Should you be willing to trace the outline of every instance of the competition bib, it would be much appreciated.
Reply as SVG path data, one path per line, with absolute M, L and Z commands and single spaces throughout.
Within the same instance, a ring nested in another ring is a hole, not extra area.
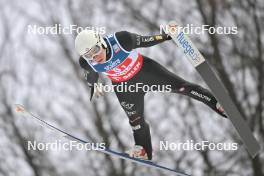
M 112 81 L 117 82 L 121 82 L 126 81 L 130 79 L 136 75 L 141 68 L 142 67 L 143 59 L 139 52 L 133 50 L 129 52 L 122 48 L 122 47 L 117 40 L 115 36 L 116 35 L 111 34 L 106 37 L 107 41 L 109 44 L 111 51 L 111 56 L 109 60 L 104 63 L 100 64 L 95 62 L 96 61 L 89 61 L 88 64 L 97 72 L 101 72 L 107 75 Z

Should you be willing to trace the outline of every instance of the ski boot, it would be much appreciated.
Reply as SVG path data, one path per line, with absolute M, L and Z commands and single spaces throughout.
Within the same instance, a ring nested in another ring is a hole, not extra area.
M 145 160 L 148 160 L 148 158 L 147 154 L 145 150 L 142 146 L 136 145 L 129 150 L 125 152 L 125 153 L 131 157 Z

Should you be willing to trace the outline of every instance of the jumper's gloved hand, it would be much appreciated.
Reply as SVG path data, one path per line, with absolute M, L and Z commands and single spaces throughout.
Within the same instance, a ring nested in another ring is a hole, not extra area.
M 104 96 L 103 84 L 101 83 L 97 83 L 94 87 L 94 93 L 97 99 L 98 98 L 101 96 Z
M 165 39 L 166 37 L 166 40 L 171 40 L 172 39 L 170 35 L 168 34 L 163 30 L 162 31 L 162 35 Z
M 103 87 L 104 85 L 101 83 L 97 83 L 92 86 L 89 86 L 91 89 L 90 102 L 95 94 L 96 99 L 97 98 L 101 97 L 99 96 L 104 96 L 104 92 Z
M 170 35 L 165 33 L 166 32 L 162 30 L 162 34 L 166 39 L 167 40 L 171 40 L 172 39 Z
M 103 84 L 102 83 L 98 83 L 98 81 L 99 75 L 97 74 L 92 73 L 94 72 L 87 72 L 89 71 L 85 72 L 84 76 L 86 81 L 87 81 L 89 87 L 91 88 L 90 101 L 92 100 L 94 93 L 96 97 L 97 98 L 104 95 L 103 86 Z

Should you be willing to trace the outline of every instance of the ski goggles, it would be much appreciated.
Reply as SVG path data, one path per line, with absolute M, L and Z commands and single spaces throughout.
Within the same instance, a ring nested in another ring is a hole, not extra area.
M 94 57 L 100 54 L 102 46 L 99 44 L 97 44 L 94 46 L 85 53 L 82 55 L 82 57 L 88 60 L 93 60 Z

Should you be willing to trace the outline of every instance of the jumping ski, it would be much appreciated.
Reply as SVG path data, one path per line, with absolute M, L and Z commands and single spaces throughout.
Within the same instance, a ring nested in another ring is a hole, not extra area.
M 237 108 L 233 102 L 226 89 L 205 59 L 199 51 L 191 41 L 189 37 L 184 33 L 176 22 L 171 22 L 167 25 L 168 29 L 168 33 L 172 38 L 176 45 L 183 50 L 188 59 L 198 72 L 204 80 L 213 93 L 216 98 L 223 107 L 228 117 L 237 131 L 245 145 L 249 153 L 253 158 L 257 155 L 260 150 L 260 146 L 255 138 L 251 132 L 250 129 L 242 117 L 240 113 Z
M 107 154 L 113 157 L 115 157 L 133 162 L 147 167 L 157 169 L 157 170 L 170 172 L 171 173 L 176 175 L 174 176 L 191 176 L 187 174 L 177 170 L 162 166 L 154 163 L 150 161 L 135 158 L 127 156 L 126 154 L 114 151 L 108 148 L 105 149 L 100 150 L 96 150 L 96 151 L 101 152 L 105 154 Z M 14 110 L 19 114 L 25 117 L 30 119 L 30 118 L 35 120 L 36 121 L 42 126 L 46 127 L 56 132 L 69 139 L 73 139 L 81 143 L 88 143 L 88 141 L 82 139 L 70 134 L 69 133 L 54 126 L 43 120 L 39 117 L 35 115 L 31 112 L 26 109 L 23 105 L 17 104 L 15 106 L 16 109 Z

